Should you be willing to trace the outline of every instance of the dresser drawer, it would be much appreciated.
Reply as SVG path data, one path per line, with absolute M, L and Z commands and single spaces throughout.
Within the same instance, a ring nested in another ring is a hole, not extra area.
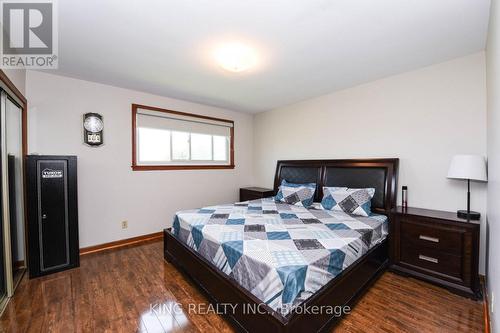
M 400 229 L 401 227 L 401 245 L 405 244 L 417 248 L 423 248 L 436 250 L 442 252 L 459 256 L 462 254 L 463 242 L 463 231 L 455 228 L 450 228 L 437 223 L 427 224 L 420 222 L 416 219 L 406 219 L 401 219 Z
M 240 201 L 247 201 L 252 200 L 259 199 L 263 198 L 263 196 L 258 194 L 250 193 L 247 192 L 240 195 Z
M 442 274 L 451 277 L 462 280 L 462 258 L 459 256 L 450 254 L 427 248 L 418 248 L 414 247 L 409 244 L 405 244 L 401 249 L 401 262 L 414 266 Z
M 259 199 L 273 196 L 275 192 L 271 189 L 262 188 L 258 187 L 249 187 L 247 188 L 240 188 L 240 201 L 245 201 Z
M 449 212 L 409 207 L 398 207 L 392 210 L 390 228 L 390 251 L 391 269 L 396 272 L 442 286 L 458 294 L 476 299 L 480 298 L 479 278 L 478 274 L 479 250 L 479 236 L 480 226 L 479 222 L 465 220 L 458 218 L 456 212 Z

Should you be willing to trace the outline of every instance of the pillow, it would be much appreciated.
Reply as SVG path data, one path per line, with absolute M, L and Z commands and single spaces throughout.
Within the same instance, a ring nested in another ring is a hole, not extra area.
M 315 183 L 298 184 L 290 183 L 283 179 L 281 185 L 277 194 L 275 197 L 275 201 L 283 202 L 289 204 L 307 207 L 312 205 L 315 191 L 316 187 Z
M 374 196 L 375 190 L 374 188 L 358 188 L 360 189 L 343 187 L 323 187 L 323 198 L 321 202 L 322 207 L 327 210 L 342 211 L 349 214 L 363 216 L 369 216 L 371 213 L 371 200 Z

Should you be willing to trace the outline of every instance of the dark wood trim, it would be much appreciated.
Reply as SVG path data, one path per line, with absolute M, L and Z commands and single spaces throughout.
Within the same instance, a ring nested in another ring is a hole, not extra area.
M 225 119 L 184 112 L 137 104 L 132 104 L 132 170 L 137 171 L 171 170 L 188 170 L 211 169 L 235 169 L 234 156 L 234 121 L 232 120 Z M 136 121 L 138 109 L 143 109 L 172 114 L 216 121 L 225 122 L 233 125 L 230 129 L 230 161 L 229 165 L 188 165 L 190 164 L 182 165 L 137 165 L 136 133 L 137 121 Z
M 133 171 L 143 171 L 166 170 L 193 170 L 214 169 L 233 169 L 236 167 L 233 165 L 163 165 L 141 166 L 136 165 L 131 167 Z
M 486 333 L 490 333 L 491 330 L 490 325 L 490 315 L 489 308 L 490 310 L 489 303 L 488 295 L 487 291 L 486 278 L 484 275 L 479 275 L 481 286 L 483 298 L 483 312 L 484 328 L 484 332 Z
M 234 121 L 233 123 L 233 127 L 230 128 L 230 165 L 231 169 L 234 169 L 235 165 L 234 156 L 234 132 L 235 134 L 234 125 Z
M 428 209 L 412 207 L 408 207 L 404 209 L 400 206 L 394 207 L 393 213 L 398 214 L 403 214 L 408 217 L 415 217 L 420 218 L 422 217 L 427 218 L 438 219 L 447 222 L 445 221 L 451 222 L 452 226 L 455 223 L 470 225 L 471 224 L 480 225 L 479 221 L 468 220 L 457 217 L 457 213 L 455 212 L 443 211 Z
M 26 157 L 28 154 L 28 102 L 26 98 L 10 79 L 8 77 L 4 71 L 0 69 L 0 81 L 4 83 L 7 87 L 22 103 L 21 107 L 22 137 L 22 144 L 23 174 L 22 178 L 23 182 L 23 192 L 24 229 L 24 241 L 25 257 L 28 258 L 29 252 L 27 244 L 28 242 L 28 223 L 27 218 L 28 214 L 27 201 L 27 192 L 26 165 Z
M 8 77 L 3 70 L 0 70 L 0 79 L 12 92 L 18 99 L 20 99 L 23 104 L 27 104 L 27 100 L 23 94 L 20 91 Z
M 138 104 L 132 104 L 132 108 L 139 109 L 144 109 L 148 110 L 155 111 L 183 116 L 193 117 L 202 119 L 218 121 L 225 122 L 232 124 L 234 124 L 234 121 L 226 119 L 208 116 L 190 113 L 185 112 L 177 111 L 161 108 L 149 106 Z
M 137 166 L 137 152 L 136 143 L 137 141 L 136 136 L 137 128 L 136 130 L 137 124 L 137 110 L 138 106 L 136 104 L 132 104 L 132 143 L 131 141 L 132 147 L 132 169 L 136 168 Z
M 163 232 L 158 232 L 135 237 L 120 240 L 106 243 L 92 246 L 88 247 L 80 248 L 80 255 L 84 255 L 101 252 L 118 249 L 120 248 L 140 245 L 148 242 L 157 241 L 163 238 Z

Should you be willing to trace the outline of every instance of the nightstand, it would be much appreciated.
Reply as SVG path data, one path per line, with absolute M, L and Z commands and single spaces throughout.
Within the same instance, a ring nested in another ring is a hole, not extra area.
M 274 194 L 274 190 L 265 188 L 255 187 L 248 187 L 244 188 L 240 188 L 240 201 L 254 200 L 257 199 L 273 196 Z
M 414 208 L 403 209 L 399 207 L 392 211 L 391 218 L 391 239 L 390 246 L 391 268 L 395 272 L 421 279 L 441 286 L 461 295 L 476 299 L 481 298 L 478 271 L 480 223 L 476 221 L 468 221 L 457 217 L 456 213 Z

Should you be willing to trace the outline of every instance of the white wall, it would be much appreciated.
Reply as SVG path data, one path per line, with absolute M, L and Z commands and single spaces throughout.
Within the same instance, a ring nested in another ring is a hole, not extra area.
M 454 154 L 465 153 L 486 155 L 486 109 L 485 56 L 482 52 L 473 55 L 384 79 L 330 94 L 275 110 L 256 114 L 254 125 L 254 160 L 256 185 L 272 186 L 276 161 L 280 159 L 297 159 L 395 157 L 400 158 L 399 186 L 408 185 L 410 206 L 453 211 L 466 208 L 466 182 L 446 179 L 449 162 Z M 481 212 L 484 217 L 486 210 L 486 184 L 472 184 L 472 208 Z M 484 273 L 484 226 L 482 235 L 480 272 Z
M 84 247 L 160 231 L 171 224 L 173 215 L 177 210 L 238 201 L 238 187 L 252 183 L 252 164 L 253 120 L 251 115 L 216 108 L 90 82 L 28 70 L 26 84 L 30 116 L 30 151 L 42 154 L 73 154 L 78 156 L 78 178 L 80 247 Z M 232 170 L 136 171 L 131 170 L 131 103 L 137 103 L 176 110 L 231 119 L 235 121 L 235 156 L 236 168 Z M 96 112 L 103 115 L 105 145 L 99 148 L 91 148 L 83 145 L 82 116 L 88 112 Z M 122 220 L 129 220 L 129 229 L 121 229 Z
M 23 95 L 25 95 L 26 75 L 26 70 L 22 69 L 3 69 L 3 70 L 6 75 Z
M 487 60 L 487 72 L 488 106 L 487 121 L 488 126 L 487 130 L 488 140 L 488 211 L 487 215 L 488 225 L 488 246 L 487 279 L 490 307 L 492 309 L 494 300 L 492 295 L 500 296 L 500 259 L 498 255 L 500 252 L 500 223 L 500 91 L 500 33 L 498 32 L 500 15 L 500 8 L 497 0 L 493 0 L 491 4 L 490 15 L 490 22 L 486 56 Z M 493 331 L 500 331 L 500 310 L 496 310 L 491 315 Z

